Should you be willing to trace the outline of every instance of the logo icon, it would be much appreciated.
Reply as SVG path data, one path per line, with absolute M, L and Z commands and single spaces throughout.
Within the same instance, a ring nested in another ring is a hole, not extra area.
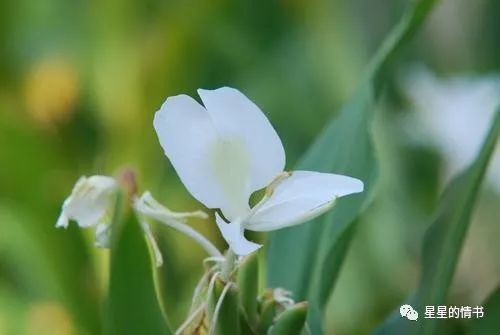
M 405 304 L 400 307 L 400 311 L 401 317 L 407 318 L 408 320 L 412 321 L 416 321 L 418 318 L 418 313 L 412 306 L 408 304 Z

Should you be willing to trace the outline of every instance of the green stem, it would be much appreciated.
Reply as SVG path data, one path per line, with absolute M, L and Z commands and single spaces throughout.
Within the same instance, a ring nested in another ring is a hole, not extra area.
M 225 261 L 222 266 L 221 279 L 226 282 L 229 282 L 231 273 L 235 267 L 237 257 L 233 250 L 229 248 L 226 254 Z

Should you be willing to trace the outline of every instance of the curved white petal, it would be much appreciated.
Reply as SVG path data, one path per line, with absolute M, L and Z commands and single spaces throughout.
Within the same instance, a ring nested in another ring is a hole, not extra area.
M 276 175 L 283 171 L 285 164 L 285 153 L 281 140 L 265 115 L 255 104 L 239 91 L 233 88 L 223 87 L 215 90 L 198 89 L 198 92 L 218 132 L 226 139 L 238 138 L 247 151 L 249 160 L 248 195 L 268 185 Z
M 216 208 L 225 200 L 217 181 L 212 178 L 212 169 L 210 165 L 209 148 L 218 138 L 212 123 L 205 109 L 198 102 L 186 95 L 168 97 L 154 117 L 154 127 L 161 145 L 180 178 L 186 187 L 195 198 L 209 208 Z
M 192 195 L 199 201 L 209 208 L 220 208 L 229 217 L 236 217 L 248 211 L 248 193 L 247 189 L 248 163 L 247 152 L 240 141 L 232 139 L 223 139 L 216 130 L 214 123 L 206 109 L 188 95 L 178 95 L 180 96 L 169 97 L 155 115 L 154 126 L 161 145 L 183 183 Z
M 63 228 L 67 228 L 69 224 L 69 219 L 66 214 L 62 211 L 56 223 L 56 227 L 58 228 L 62 227 Z
M 268 200 L 263 203 L 256 209 L 254 214 L 248 220 L 243 228 L 256 231 L 270 231 L 302 223 L 312 219 L 324 213 L 332 207 L 336 198 L 363 191 L 363 183 L 359 180 L 351 177 L 340 175 L 316 172 L 302 171 L 294 171 L 291 176 L 280 181 L 276 186 Z
M 248 200 L 252 192 L 264 187 L 283 169 L 285 160 L 284 149 L 278 136 L 263 113 L 249 100 L 237 90 L 229 88 L 223 88 L 212 91 L 198 90 L 206 109 L 193 99 L 185 95 L 169 97 L 155 115 L 154 126 L 164 150 L 182 181 L 193 196 L 209 208 L 220 208 L 228 219 L 232 220 L 246 215 L 249 211 Z
M 111 218 L 112 207 L 114 204 L 114 195 L 117 185 L 116 181 L 112 177 L 96 176 L 87 177 L 81 177 L 75 185 L 70 196 L 64 201 L 61 214 L 56 224 L 56 227 L 67 227 L 69 220 L 75 220 L 79 226 L 83 228 L 95 226 L 101 223 L 107 223 Z
M 249 241 L 245 238 L 242 226 L 240 222 L 236 221 L 232 223 L 226 223 L 216 212 L 215 216 L 217 225 L 221 231 L 222 235 L 230 247 L 236 254 L 240 256 L 244 256 L 249 254 L 259 249 L 262 245 Z

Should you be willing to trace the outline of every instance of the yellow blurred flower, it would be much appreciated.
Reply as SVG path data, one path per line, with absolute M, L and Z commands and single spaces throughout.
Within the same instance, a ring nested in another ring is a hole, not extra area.
M 70 60 L 59 57 L 50 57 L 39 60 L 27 74 L 25 84 L 25 97 L 27 110 L 30 116 L 37 122 L 45 126 L 50 126 L 54 124 L 67 119 L 71 116 L 77 100 L 79 92 L 79 77 L 74 65 Z
M 74 326 L 71 317 L 65 308 L 60 304 L 53 302 L 45 302 L 41 303 L 36 303 L 31 306 L 27 314 L 26 327 L 26 335 L 71 335 L 75 334 Z

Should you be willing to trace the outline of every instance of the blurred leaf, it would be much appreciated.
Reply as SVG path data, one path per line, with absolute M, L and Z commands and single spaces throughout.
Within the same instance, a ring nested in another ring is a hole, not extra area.
M 371 122 L 376 102 L 384 82 L 385 71 L 391 60 L 414 34 L 437 0 L 420 0 L 415 3 L 389 35 L 373 58 L 365 77 L 358 91 L 342 110 L 338 118 L 332 120 L 306 153 L 296 168 L 343 174 L 361 179 L 366 184 L 364 193 L 339 200 L 335 208 L 328 214 L 317 219 L 310 223 L 272 233 L 268 257 L 268 287 L 283 287 L 292 291 L 296 299 L 307 300 L 311 303 L 310 319 L 314 334 L 320 332 L 320 313 L 331 293 L 353 233 L 353 223 L 369 202 L 376 179 L 377 168 L 372 146 L 371 131 Z
M 98 286 L 88 247 L 83 238 L 81 230 L 72 224 L 67 230 L 58 230 L 54 227 L 63 199 L 70 191 L 72 180 L 65 184 L 66 170 L 73 169 L 71 154 L 62 154 L 59 143 L 54 134 L 36 127 L 21 113 L 14 113 L 19 106 L 3 106 L 0 98 L 0 143 L 5 143 L 0 150 L 0 221 L 6 224 L 0 225 L 0 267 L 6 267 L 7 271 L 0 276 L 8 276 L 15 284 L 16 289 L 23 298 L 28 296 L 34 300 L 56 301 L 62 303 L 72 315 L 79 329 L 95 334 L 100 334 L 101 325 Z
M 278 305 L 274 299 L 270 300 L 268 300 L 263 302 L 261 307 L 260 316 L 260 321 L 259 328 L 260 334 L 267 334 L 268 329 L 270 328 L 272 324 L 278 310 Z
M 80 329 L 84 329 L 93 334 L 100 334 L 100 319 L 99 296 L 95 286 L 96 280 L 94 270 L 90 261 L 87 247 L 82 238 L 80 230 L 72 225 L 66 230 L 57 230 L 54 226 L 56 218 L 49 225 L 32 215 L 29 209 L 24 206 L 17 206 L 10 202 L 0 202 L 0 221 L 4 223 L 0 227 L 0 281 L 6 281 L 2 286 L 9 284 L 10 289 L 17 294 L 19 299 L 30 299 L 36 301 L 57 301 L 62 303 L 69 311 Z
M 237 285 L 240 290 L 240 301 L 247 320 L 253 330 L 257 325 L 258 320 L 257 313 L 258 279 L 259 260 L 258 253 L 254 253 L 244 258 L 239 268 L 237 276 Z
M 151 335 L 172 334 L 168 326 L 157 297 L 154 284 L 151 260 L 143 233 L 133 215 L 128 215 L 121 224 L 115 214 L 111 259 L 109 291 L 107 309 L 105 334 L 124 335 L 135 335 L 140 334 Z
M 451 284 L 456 265 L 470 221 L 480 186 L 500 132 L 500 110 L 498 110 L 489 133 L 478 155 L 472 165 L 461 174 L 453 179 L 443 193 L 436 217 L 428 229 L 424 237 L 422 261 L 423 265 L 423 274 L 418 288 L 414 295 L 409 299 L 409 304 L 413 306 L 422 316 L 417 322 L 410 322 L 400 317 L 398 311 L 394 312 L 392 317 L 377 330 L 377 334 L 438 334 L 438 319 L 430 319 L 422 318 L 426 306 L 436 306 L 445 304 L 448 291 Z
M 301 302 L 291 307 L 280 314 L 273 325 L 269 330 L 268 335 L 300 335 L 304 327 L 307 315 L 308 306 L 306 302 Z
M 473 319 L 470 325 L 471 326 L 469 334 L 472 335 L 486 335 L 494 333 L 500 329 L 500 285 L 486 300 L 482 305 L 485 311 L 484 318 Z
M 0 280 L 0 334 L 18 335 L 25 334 L 25 314 L 29 307 L 29 300 L 24 297 L 20 297 L 13 289 Z

